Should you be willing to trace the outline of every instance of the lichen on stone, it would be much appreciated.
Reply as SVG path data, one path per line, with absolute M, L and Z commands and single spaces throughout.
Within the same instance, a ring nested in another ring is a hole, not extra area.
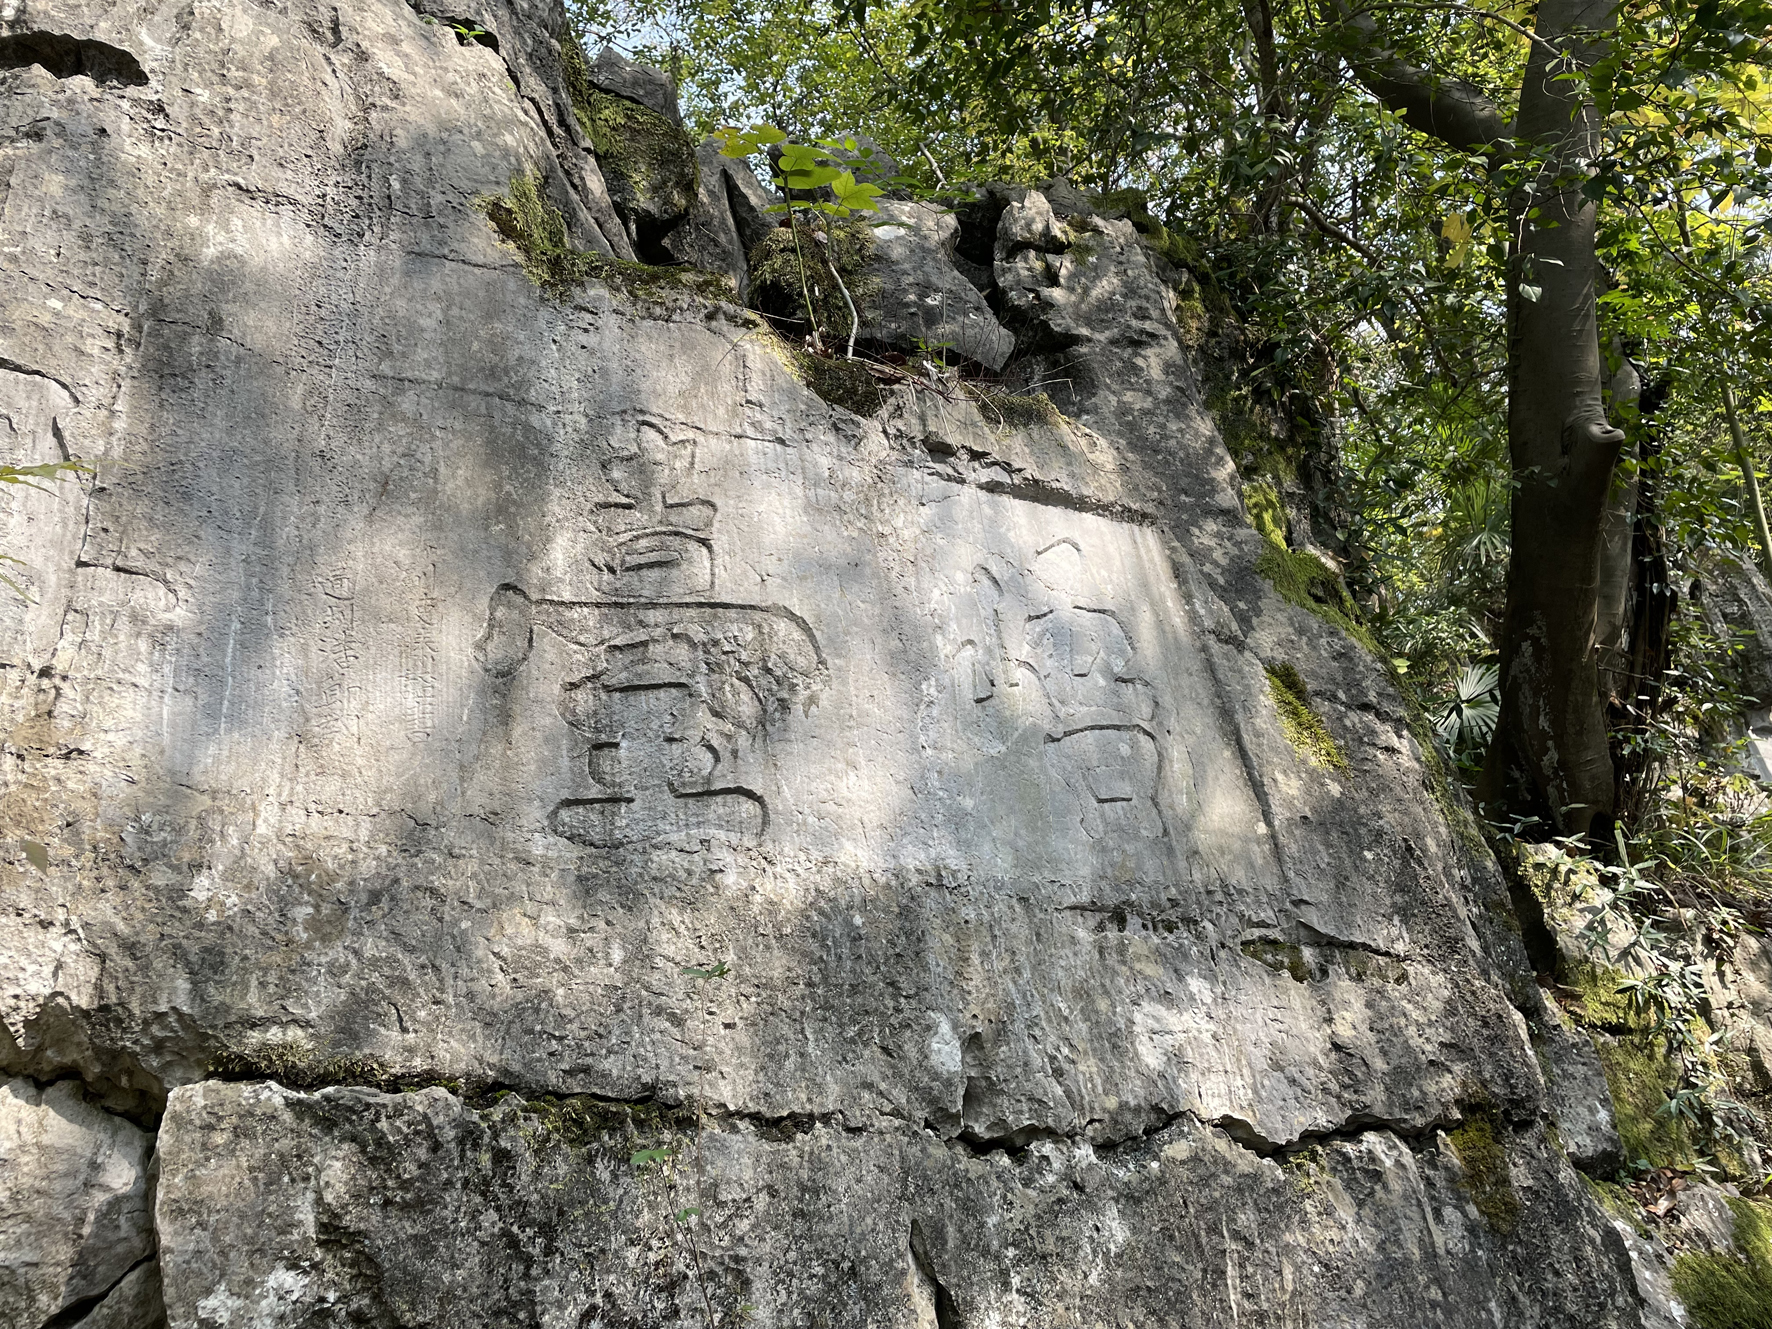
M 1332 1178 L 1323 1149 L 1314 1145 L 1307 1145 L 1281 1157 L 1280 1166 L 1295 1192 L 1302 1196 L 1309 1195 L 1317 1191 Z
M 478 203 L 502 238 L 518 252 L 526 276 L 550 298 L 560 300 L 591 278 L 639 299 L 660 300 L 677 293 L 707 300 L 732 302 L 737 296 L 729 277 L 687 265 L 651 266 L 617 259 L 571 246 L 561 211 L 545 196 L 543 179 L 538 172 L 523 172 L 512 178 L 507 194 L 483 196 Z
M 1344 772 L 1348 767 L 1345 755 L 1322 719 L 1311 707 L 1308 689 L 1295 667 L 1285 662 L 1266 666 L 1269 689 L 1276 706 L 1282 731 L 1297 752 L 1310 763 L 1323 769 Z
M 1676 1259 L 1672 1273 L 1673 1288 L 1697 1329 L 1772 1329 L 1772 1222 L 1768 1222 L 1768 1207 L 1762 1202 L 1733 1198 L 1726 1201 L 1733 1217 L 1732 1252 L 1686 1252 Z
M 1295 982 L 1305 983 L 1309 976 L 1309 970 L 1302 949 L 1298 944 L 1269 938 L 1257 938 L 1243 941 L 1240 948 L 1243 954 L 1277 972 L 1287 973 Z
M 1446 1133 L 1462 1172 L 1462 1186 L 1479 1213 L 1493 1230 L 1502 1235 L 1510 1234 L 1518 1224 L 1522 1205 L 1512 1185 L 1506 1150 L 1504 1129 L 1492 1107 L 1483 1106 L 1468 1110 L 1462 1124 Z
M 1401 962 L 1354 947 L 1343 947 L 1337 953 L 1341 968 L 1347 976 L 1357 982 L 1378 981 L 1400 985 L 1408 981 L 1408 968 Z

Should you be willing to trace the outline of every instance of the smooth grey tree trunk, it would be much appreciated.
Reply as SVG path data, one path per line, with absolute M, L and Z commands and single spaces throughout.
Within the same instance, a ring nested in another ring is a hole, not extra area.
M 1512 511 L 1513 546 L 1501 638 L 1501 716 L 1478 790 L 1480 803 L 1492 817 L 1533 818 L 1562 834 L 1606 836 L 1614 813 L 1615 790 L 1597 656 L 1602 548 L 1615 466 L 1625 435 L 1606 419 L 1596 300 L 1596 205 L 1582 193 L 1586 163 L 1598 153 L 1597 117 L 1576 74 L 1597 58 L 1615 22 L 1615 0 L 1543 0 L 1513 125 L 1479 88 L 1411 65 L 1384 41 L 1372 16 L 1339 6 L 1344 31 L 1360 48 L 1349 60 L 1360 81 L 1412 126 L 1462 151 L 1487 151 L 1495 163 L 1534 161 L 1540 165 L 1512 200 L 1512 264 L 1509 276 L 1509 439 L 1515 494 Z
M 1515 483 L 1512 549 L 1501 638 L 1501 715 L 1478 795 L 1486 807 L 1537 815 L 1565 834 L 1607 836 L 1616 793 L 1596 651 L 1602 540 L 1615 466 L 1625 435 L 1606 420 L 1596 300 L 1595 204 L 1582 193 L 1585 163 L 1598 153 L 1597 119 L 1580 80 L 1560 77 L 1598 57 L 1595 34 L 1611 28 L 1616 10 L 1609 0 L 1548 0 L 1539 7 L 1534 47 L 1523 82 L 1514 136 L 1522 149 L 1542 156 L 1543 166 L 1513 200 L 1514 250 L 1510 279 L 1509 448 Z

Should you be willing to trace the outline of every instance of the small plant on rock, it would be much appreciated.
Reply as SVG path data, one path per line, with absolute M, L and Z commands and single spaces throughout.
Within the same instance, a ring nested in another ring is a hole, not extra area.
M 855 301 L 842 273 L 843 264 L 838 253 L 837 224 L 848 221 L 857 213 L 878 211 L 879 186 L 859 181 L 836 154 L 861 152 L 854 139 L 820 139 L 808 144 L 790 142 L 785 132 L 772 125 L 761 123 L 742 129 L 726 125 L 717 130 L 723 156 L 742 159 L 774 147 L 772 179 L 783 199 L 770 210 L 785 214 L 813 352 L 825 354 L 817 296 L 819 283 L 828 272 L 842 298 L 850 322 L 846 358 L 852 359 L 860 320 Z M 807 263 L 809 247 L 819 260 L 816 270 Z

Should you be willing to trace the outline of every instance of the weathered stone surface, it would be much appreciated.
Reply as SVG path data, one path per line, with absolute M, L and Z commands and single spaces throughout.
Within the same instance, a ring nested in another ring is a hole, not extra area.
M 982 295 L 954 266 L 953 255 L 959 224 L 951 213 L 925 203 L 884 201 L 880 204 L 874 232 L 876 243 L 868 271 L 881 282 L 881 296 L 866 312 L 860 335 L 869 344 L 914 355 L 920 343 L 934 348 L 946 344 L 946 351 L 931 351 L 932 357 L 969 359 L 991 370 L 1000 370 L 1015 348 L 1015 339 L 998 322 Z
M 570 44 L 563 48 L 562 78 L 567 85 L 573 116 L 596 160 L 602 183 L 635 255 L 646 262 L 669 262 L 672 256 L 663 242 L 689 215 L 699 196 L 696 150 L 682 126 L 671 81 L 662 72 L 637 66 L 607 47 L 593 63 Z
M 557 1110 L 533 1116 L 516 1097 L 477 1113 L 438 1088 L 399 1097 L 341 1088 L 303 1096 L 274 1086 L 209 1083 L 175 1092 L 165 1122 L 167 1197 L 160 1214 L 172 1322 L 290 1326 L 361 1320 L 397 1325 L 669 1323 L 702 1317 L 705 1296 L 718 1323 L 1089 1323 L 1109 1309 L 1123 1322 L 1452 1325 L 1634 1324 L 1626 1251 L 1543 1141 L 1530 1132 L 1516 1140 L 1524 1215 L 1500 1233 L 1472 1202 L 1473 1183 L 1442 1136 L 1408 1144 L 1377 1130 L 1280 1163 L 1255 1155 L 1186 1117 L 1113 1149 L 1047 1141 L 1016 1157 L 939 1142 L 909 1127 L 854 1133 L 823 1122 L 677 1124 L 560 1129 Z M 1584 1281 L 1589 1246 L 1600 1252 L 1605 1276 Z M 633 1153 L 675 1148 L 674 1156 L 636 1168 Z M 721 1062 L 716 1028 L 704 1055 Z M 1510 1253 L 1533 1249 L 1530 1267 Z
M 88 1103 L 77 1080 L 64 1080 L 41 1090 L 29 1080 L 15 1079 L 0 1088 L 0 1323 L 33 1329 L 68 1307 L 102 1296 L 153 1249 L 148 1168 L 152 1137 L 137 1127 Z
M 752 247 L 776 227 L 774 217 L 765 212 L 772 202 L 745 163 L 721 156 L 719 139 L 709 138 L 697 149 L 698 181 L 696 201 L 685 220 L 664 241 L 672 258 L 730 276 L 741 299 L 748 285 L 748 255 Z
M 77 1329 L 166 1329 L 167 1320 L 158 1261 L 150 1260 L 137 1266 L 110 1291 L 97 1306 L 78 1321 Z
M 1607 1081 L 1590 1036 L 1584 1030 L 1567 1028 L 1559 1021 L 1547 1022 L 1540 1051 L 1545 1074 L 1547 1107 L 1557 1126 L 1565 1151 L 1577 1168 L 1608 1175 L 1624 1161 Z
M 675 84 L 668 73 L 630 60 L 612 47 L 606 45 L 588 67 L 590 80 L 599 90 L 639 103 L 681 127 L 682 119 Z
M 76 1074 L 147 1123 L 167 1100 L 159 1227 L 170 1324 L 322 1322 L 332 1296 L 386 1322 L 479 1324 L 585 1314 L 655 1326 L 696 1314 L 675 1198 L 620 1147 L 545 1149 L 532 1114 L 474 1096 L 488 1086 L 705 1110 L 711 1295 L 770 1308 L 765 1322 L 1032 1324 L 1065 1316 L 1209 1323 L 1634 1325 L 1635 1295 L 1617 1238 L 1544 1134 L 1545 1089 L 1526 1027 L 1544 1020 L 1493 865 L 1451 834 L 1385 668 L 1339 628 L 1276 594 L 1150 256 L 1128 223 L 1055 212 L 1037 192 L 1005 210 L 995 276 L 1020 343 L 1013 382 L 1050 400 L 931 387 L 863 419 L 818 398 L 754 317 L 657 286 L 543 298 L 488 224 L 480 200 L 537 171 L 590 234 L 555 9 L 496 5 L 497 52 L 390 0 L 347 6 L 221 2 L 192 10 L 64 5 L 58 25 L 137 56 L 145 85 L 25 68 L 0 73 L 17 136 L 5 145 L 0 321 L 7 460 L 104 459 L 80 493 L 7 497 L 38 599 L 9 607 L 4 719 L 0 1060 L 9 1073 Z M 1347 768 L 1315 766 L 1280 729 L 1266 670 L 1284 664 L 1305 682 Z M 290 1083 L 455 1084 L 405 1096 L 214 1083 L 249 1070 Z

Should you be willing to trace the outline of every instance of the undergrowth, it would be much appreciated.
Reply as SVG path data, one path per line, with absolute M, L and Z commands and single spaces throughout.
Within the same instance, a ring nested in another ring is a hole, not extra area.
M 847 338 L 854 323 L 838 283 L 830 276 L 833 265 L 849 292 L 862 322 L 882 293 L 881 281 L 867 271 L 876 244 L 872 227 L 860 217 L 822 218 L 771 231 L 749 254 L 749 303 L 794 336 L 810 332 L 812 325 L 833 336 Z

